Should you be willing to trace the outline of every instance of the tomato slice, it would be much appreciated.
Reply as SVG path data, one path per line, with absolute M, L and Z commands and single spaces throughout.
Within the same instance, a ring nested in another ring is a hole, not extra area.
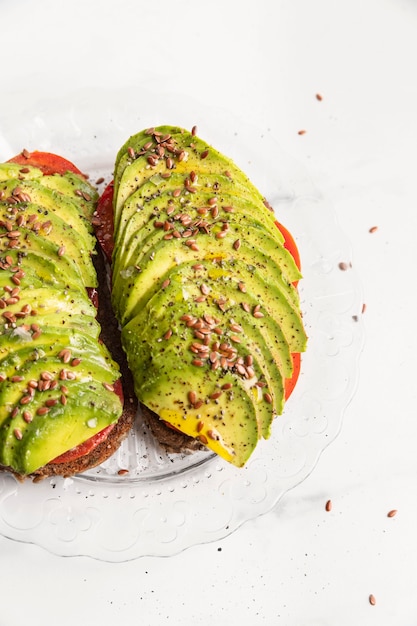
M 29 165 L 39 168 L 45 175 L 64 174 L 69 171 L 87 178 L 73 163 L 59 156 L 52 153 L 39 151 L 29 152 L 25 150 L 23 152 L 10 159 L 9 162 L 15 163 L 28 166 Z
M 112 180 L 107 186 L 99 199 L 96 211 L 98 219 L 98 224 L 95 229 L 97 239 L 103 251 L 109 262 L 111 263 L 114 244 L 114 240 L 113 236 L 114 232 L 113 211 L 113 197 L 114 185 Z

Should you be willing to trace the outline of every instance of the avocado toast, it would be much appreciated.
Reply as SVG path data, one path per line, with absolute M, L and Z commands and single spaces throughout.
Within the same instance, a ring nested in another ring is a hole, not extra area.
M 0 468 L 11 472 L 21 479 L 29 476 L 35 480 L 52 475 L 69 476 L 99 464 L 112 454 L 131 427 L 134 411 L 124 411 L 119 366 L 112 357 L 98 317 L 104 318 L 105 294 L 99 316 L 95 305 L 98 283 L 96 266 L 102 273 L 99 257 L 95 266 L 93 261 L 96 243 L 92 222 L 99 194 L 75 166 L 55 155 L 25 152 L 0 166 Z M 108 332 L 107 338 L 115 336 L 114 328 Z
M 111 195 L 114 225 L 112 257 L 112 304 L 121 327 L 122 343 L 134 381 L 135 392 L 158 439 L 174 450 L 187 447 L 205 446 L 240 468 L 248 461 L 260 438 L 269 438 L 274 417 L 280 414 L 298 373 L 299 355 L 305 350 L 307 341 L 296 286 L 301 274 L 287 240 L 261 194 L 234 162 L 197 137 L 195 128 L 190 132 L 178 127 L 162 126 L 146 129 L 129 138 L 117 155 L 113 183 L 97 213 L 103 218 Z

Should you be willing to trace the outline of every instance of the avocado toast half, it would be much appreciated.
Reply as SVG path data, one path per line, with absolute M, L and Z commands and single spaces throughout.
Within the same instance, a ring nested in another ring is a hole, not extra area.
M 285 237 L 259 191 L 236 165 L 197 136 L 179 127 L 163 126 L 147 129 L 129 138 L 117 155 L 114 172 L 113 192 L 114 246 L 112 257 L 112 303 L 122 330 L 122 342 L 133 377 L 136 394 L 159 440 L 170 441 L 163 432 L 179 433 L 194 445 L 204 445 L 239 468 L 246 463 L 260 439 L 269 437 L 274 416 L 281 414 L 296 376 L 294 365 L 306 347 L 307 337 L 304 329 L 296 285 L 301 275 Z
M 99 464 L 112 454 L 131 427 L 134 411 L 124 412 L 119 367 L 107 348 L 95 305 L 98 281 L 93 259 L 96 245 L 92 222 L 99 194 L 75 166 L 54 155 L 25 151 L 10 162 L 0 165 L 0 468 L 11 472 L 21 479 L 28 476 L 35 480 L 55 474 L 69 476 Z M 113 328 L 107 336 L 114 335 Z

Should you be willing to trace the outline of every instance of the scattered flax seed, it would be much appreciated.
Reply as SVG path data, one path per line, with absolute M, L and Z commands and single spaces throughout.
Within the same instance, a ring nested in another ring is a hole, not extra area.
M 208 153 L 209 153 L 207 149 L 203 151 L 200 156 L 201 159 L 205 159 L 208 155 Z
M 197 133 L 197 126 L 193 126 L 191 132 L 192 136 L 195 136 Z
M 316 94 L 316 98 L 318 101 L 322 101 L 323 100 L 323 96 L 319 93 Z
M 162 283 L 161 288 L 163 289 L 167 288 L 170 284 L 170 279 L 167 279 Z
M 201 433 L 198 437 L 199 441 L 204 444 L 206 445 L 208 442 L 208 440 L 206 436 L 202 434 Z
M 121 475 L 119 476 L 125 475 L 129 473 L 129 470 L 127 469 L 121 469 L 119 470 L 118 471 L 118 475 Z
M 302 135 L 306 134 L 307 131 L 303 129 L 304 130 L 299 130 L 298 133 L 298 135 Z
M 369 233 L 371 233 L 371 234 L 376 232 L 378 230 L 378 226 L 374 226 L 369 229 Z
M 173 333 L 172 329 L 168 329 L 168 331 L 164 334 L 163 338 L 166 340 L 170 339 Z
M 369 597 L 369 602 L 372 606 L 376 605 L 376 600 L 374 595 L 372 594 L 370 594 Z
M 338 265 L 339 269 L 343 271 L 344 271 L 348 270 L 350 265 L 348 263 L 344 262 L 340 262 Z
M 100 177 L 97 179 L 95 184 L 99 185 L 103 183 L 105 179 L 103 178 L 105 177 Z
M 22 151 L 22 155 L 26 158 L 28 159 L 30 157 L 30 153 L 27 149 L 23 149 Z
M 39 407 L 36 412 L 38 414 L 36 415 L 42 416 L 46 415 L 49 411 L 49 408 L 46 406 L 41 406 L 43 407 Z
M 325 509 L 328 513 L 329 512 L 332 510 L 332 502 L 333 501 L 329 500 L 326 502 Z
M 363 315 L 366 311 L 367 307 L 366 303 L 363 303 L 361 312 L 362 312 Z
M 57 253 L 59 257 L 61 257 L 65 255 L 65 246 L 63 245 L 61 246 L 59 247 L 61 248 L 59 248 Z
M 264 399 L 267 403 L 272 404 L 272 397 L 269 393 L 265 393 L 264 395 Z
M 114 392 L 114 386 L 111 384 L 104 382 L 103 383 L 103 387 L 108 391 Z
M 397 513 L 397 510 L 396 509 L 392 509 L 394 510 L 390 510 L 387 514 L 387 517 L 390 518 L 394 517 Z
M 237 239 L 233 244 L 233 249 L 237 251 L 241 247 L 241 243 L 239 239 Z

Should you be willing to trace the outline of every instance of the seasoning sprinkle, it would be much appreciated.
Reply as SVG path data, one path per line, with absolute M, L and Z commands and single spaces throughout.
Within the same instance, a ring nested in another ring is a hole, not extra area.
M 397 510 L 395 509 L 393 509 L 388 512 L 387 517 L 391 518 L 395 516 L 397 514 Z
M 328 513 L 329 512 L 332 510 L 332 502 L 330 499 L 326 502 L 325 509 Z

